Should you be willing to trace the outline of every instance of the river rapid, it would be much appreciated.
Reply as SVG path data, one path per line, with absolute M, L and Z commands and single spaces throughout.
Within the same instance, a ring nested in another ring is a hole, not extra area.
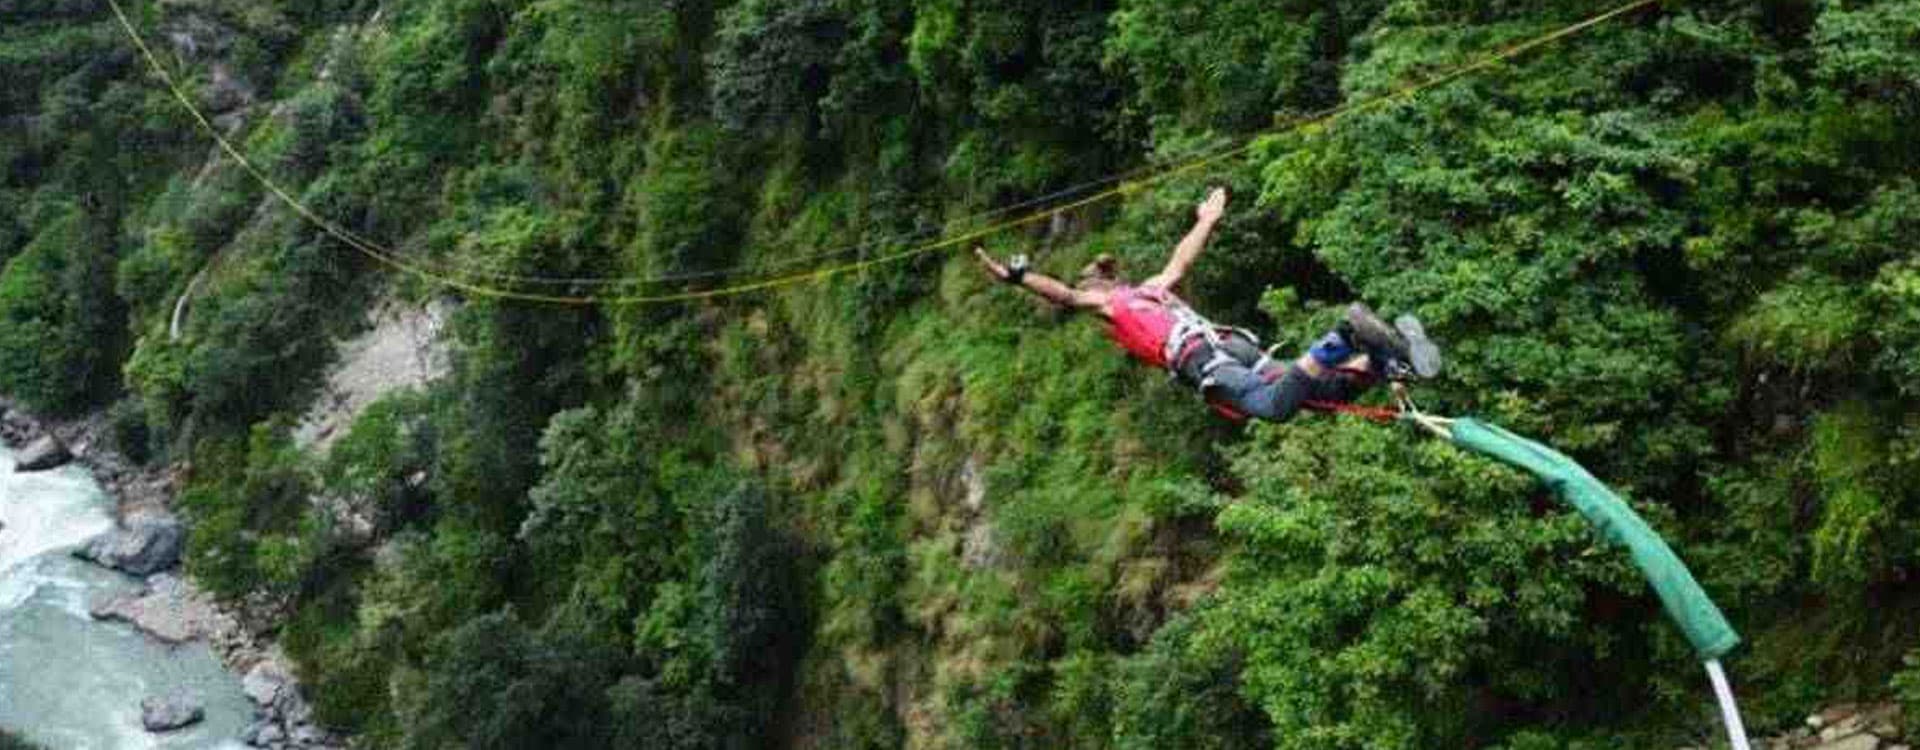
M 160 644 L 124 624 L 97 622 L 88 616 L 88 604 L 98 598 L 139 588 L 136 579 L 73 558 L 69 553 L 90 538 L 113 527 L 113 503 L 84 469 L 74 466 L 43 473 L 15 474 L 13 452 L 0 449 L 0 725 L 52 750 L 130 750 L 244 747 L 237 739 L 252 718 L 253 708 L 236 677 L 226 672 L 204 642 L 172 647 Z M 152 735 L 141 727 L 140 704 L 146 696 L 182 692 L 205 706 L 206 720 L 184 730 Z

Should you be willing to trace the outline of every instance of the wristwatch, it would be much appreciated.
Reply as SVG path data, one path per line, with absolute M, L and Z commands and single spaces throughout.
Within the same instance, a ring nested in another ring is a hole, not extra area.
M 1006 266 L 1007 273 L 1002 280 L 1007 283 L 1017 285 L 1022 284 L 1030 263 L 1028 256 L 1024 254 L 1016 254 L 1010 258 Z

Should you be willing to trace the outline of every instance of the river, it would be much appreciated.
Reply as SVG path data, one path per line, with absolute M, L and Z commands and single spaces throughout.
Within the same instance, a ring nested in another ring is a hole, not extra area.
M 14 474 L 12 452 L 0 450 L 0 725 L 52 750 L 130 750 L 244 747 L 236 740 L 254 712 L 237 679 L 224 670 L 205 643 L 171 648 L 153 641 L 124 624 L 95 622 L 87 614 L 88 603 L 96 597 L 138 588 L 134 579 L 72 558 L 69 552 L 89 538 L 112 527 L 112 502 L 84 469 L 73 467 L 38 474 Z M 206 720 L 187 729 L 160 735 L 147 733 L 140 724 L 140 702 L 151 694 L 185 692 L 206 706 Z

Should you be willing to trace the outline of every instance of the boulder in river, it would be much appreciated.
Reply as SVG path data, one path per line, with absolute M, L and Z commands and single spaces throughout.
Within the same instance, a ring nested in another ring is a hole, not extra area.
M 276 659 L 268 658 L 255 665 L 243 678 L 243 689 L 249 698 L 264 711 L 272 711 L 283 697 L 283 693 L 291 679 L 289 672 Z
M 198 722 L 204 718 L 204 708 L 196 701 L 182 695 L 154 696 L 144 699 L 141 704 L 143 726 L 150 732 L 162 732 L 180 729 Z
M 252 747 L 268 748 L 286 745 L 287 735 L 283 727 L 270 719 L 262 718 L 251 725 L 244 731 L 241 738 L 244 743 Z
M 291 742 L 297 746 L 306 747 L 312 747 L 326 745 L 332 741 L 331 736 L 324 730 L 310 724 L 302 724 L 295 727 L 290 734 Z
M 96 537 L 73 553 L 77 557 L 132 574 L 143 576 L 171 568 L 178 562 L 184 547 L 186 532 L 184 527 L 177 519 L 165 514 L 144 514 L 130 519 L 127 527 L 110 531 Z
M 48 470 L 62 466 L 72 460 L 72 455 L 61 441 L 49 433 L 40 437 L 22 449 L 18 455 L 15 470 L 21 472 L 31 472 Z
M 221 626 L 221 616 L 209 597 L 193 588 L 188 582 L 176 575 L 161 573 L 150 577 L 140 591 L 105 596 L 90 603 L 89 613 L 94 619 L 129 623 L 137 630 L 167 645 L 178 645 L 209 636 Z

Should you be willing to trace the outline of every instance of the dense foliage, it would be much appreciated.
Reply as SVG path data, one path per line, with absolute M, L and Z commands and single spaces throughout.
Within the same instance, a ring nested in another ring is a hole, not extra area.
M 1339 417 L 1233 429 L 1113 354 L 1097 332 L 987 282 L 963 260 L 940 254 L 762 294 L 666 305 L 561 307 L 491 299 L 385 271 L 278 203 L 155 88 L 99 0 L 0 5 L 0 390 L 52 411 L 109 408 L 125 451 L 186 466 L 191 574 L 278 631 L 326 721 L 380 747 L 600 747 L 1571 748 L 1688 743 L 1710 731 L 1698 668 L 1626 561 L 1519 475 L 1406 433 Z M 600 287 L 517 285 L 510 277 L 683 276 L 610 296 L 689 290 L 803 270 L 978 226 L 980 212 L 1252 138 L 1245 155 L 989 241 L 1063 275 L 1104 251 L 1138 274 L 1160 262 L 1207 184 L 1234 191 L 1226 221 L 1186 292 L 1208 310 L 1295 344 L 1324 329 L 1350 299 L 1420 314 L 1449 348 L 1451 372 L 1422 395 L 1437 411 L 1478 414 L 1562 447 L 1634 499 L 1725 607 L 1750 644 L 1732 659 L 1757 729 L 1783 724 L 1817 701 L 1895 695 L 1920 708 L 1920 410 L 1920 138 L 1920 0 L 1705 0 L 1635 13 L 1517 61 L 1305 132 L 1267 130 L 1310 112 L 1379 95 L 1599 11 L 1587 3 L 1185 0 L 417 0 L 133 0 L 126 5 L 208 112 L 274 180 L 345 230 L 387 242 L 424 267 L 522 291 L 608 296 Z M 384 398 L 323 453 L 293 437 L 345 335 L 394 302 L 454 301 L 451 372 L 427 389 Z

